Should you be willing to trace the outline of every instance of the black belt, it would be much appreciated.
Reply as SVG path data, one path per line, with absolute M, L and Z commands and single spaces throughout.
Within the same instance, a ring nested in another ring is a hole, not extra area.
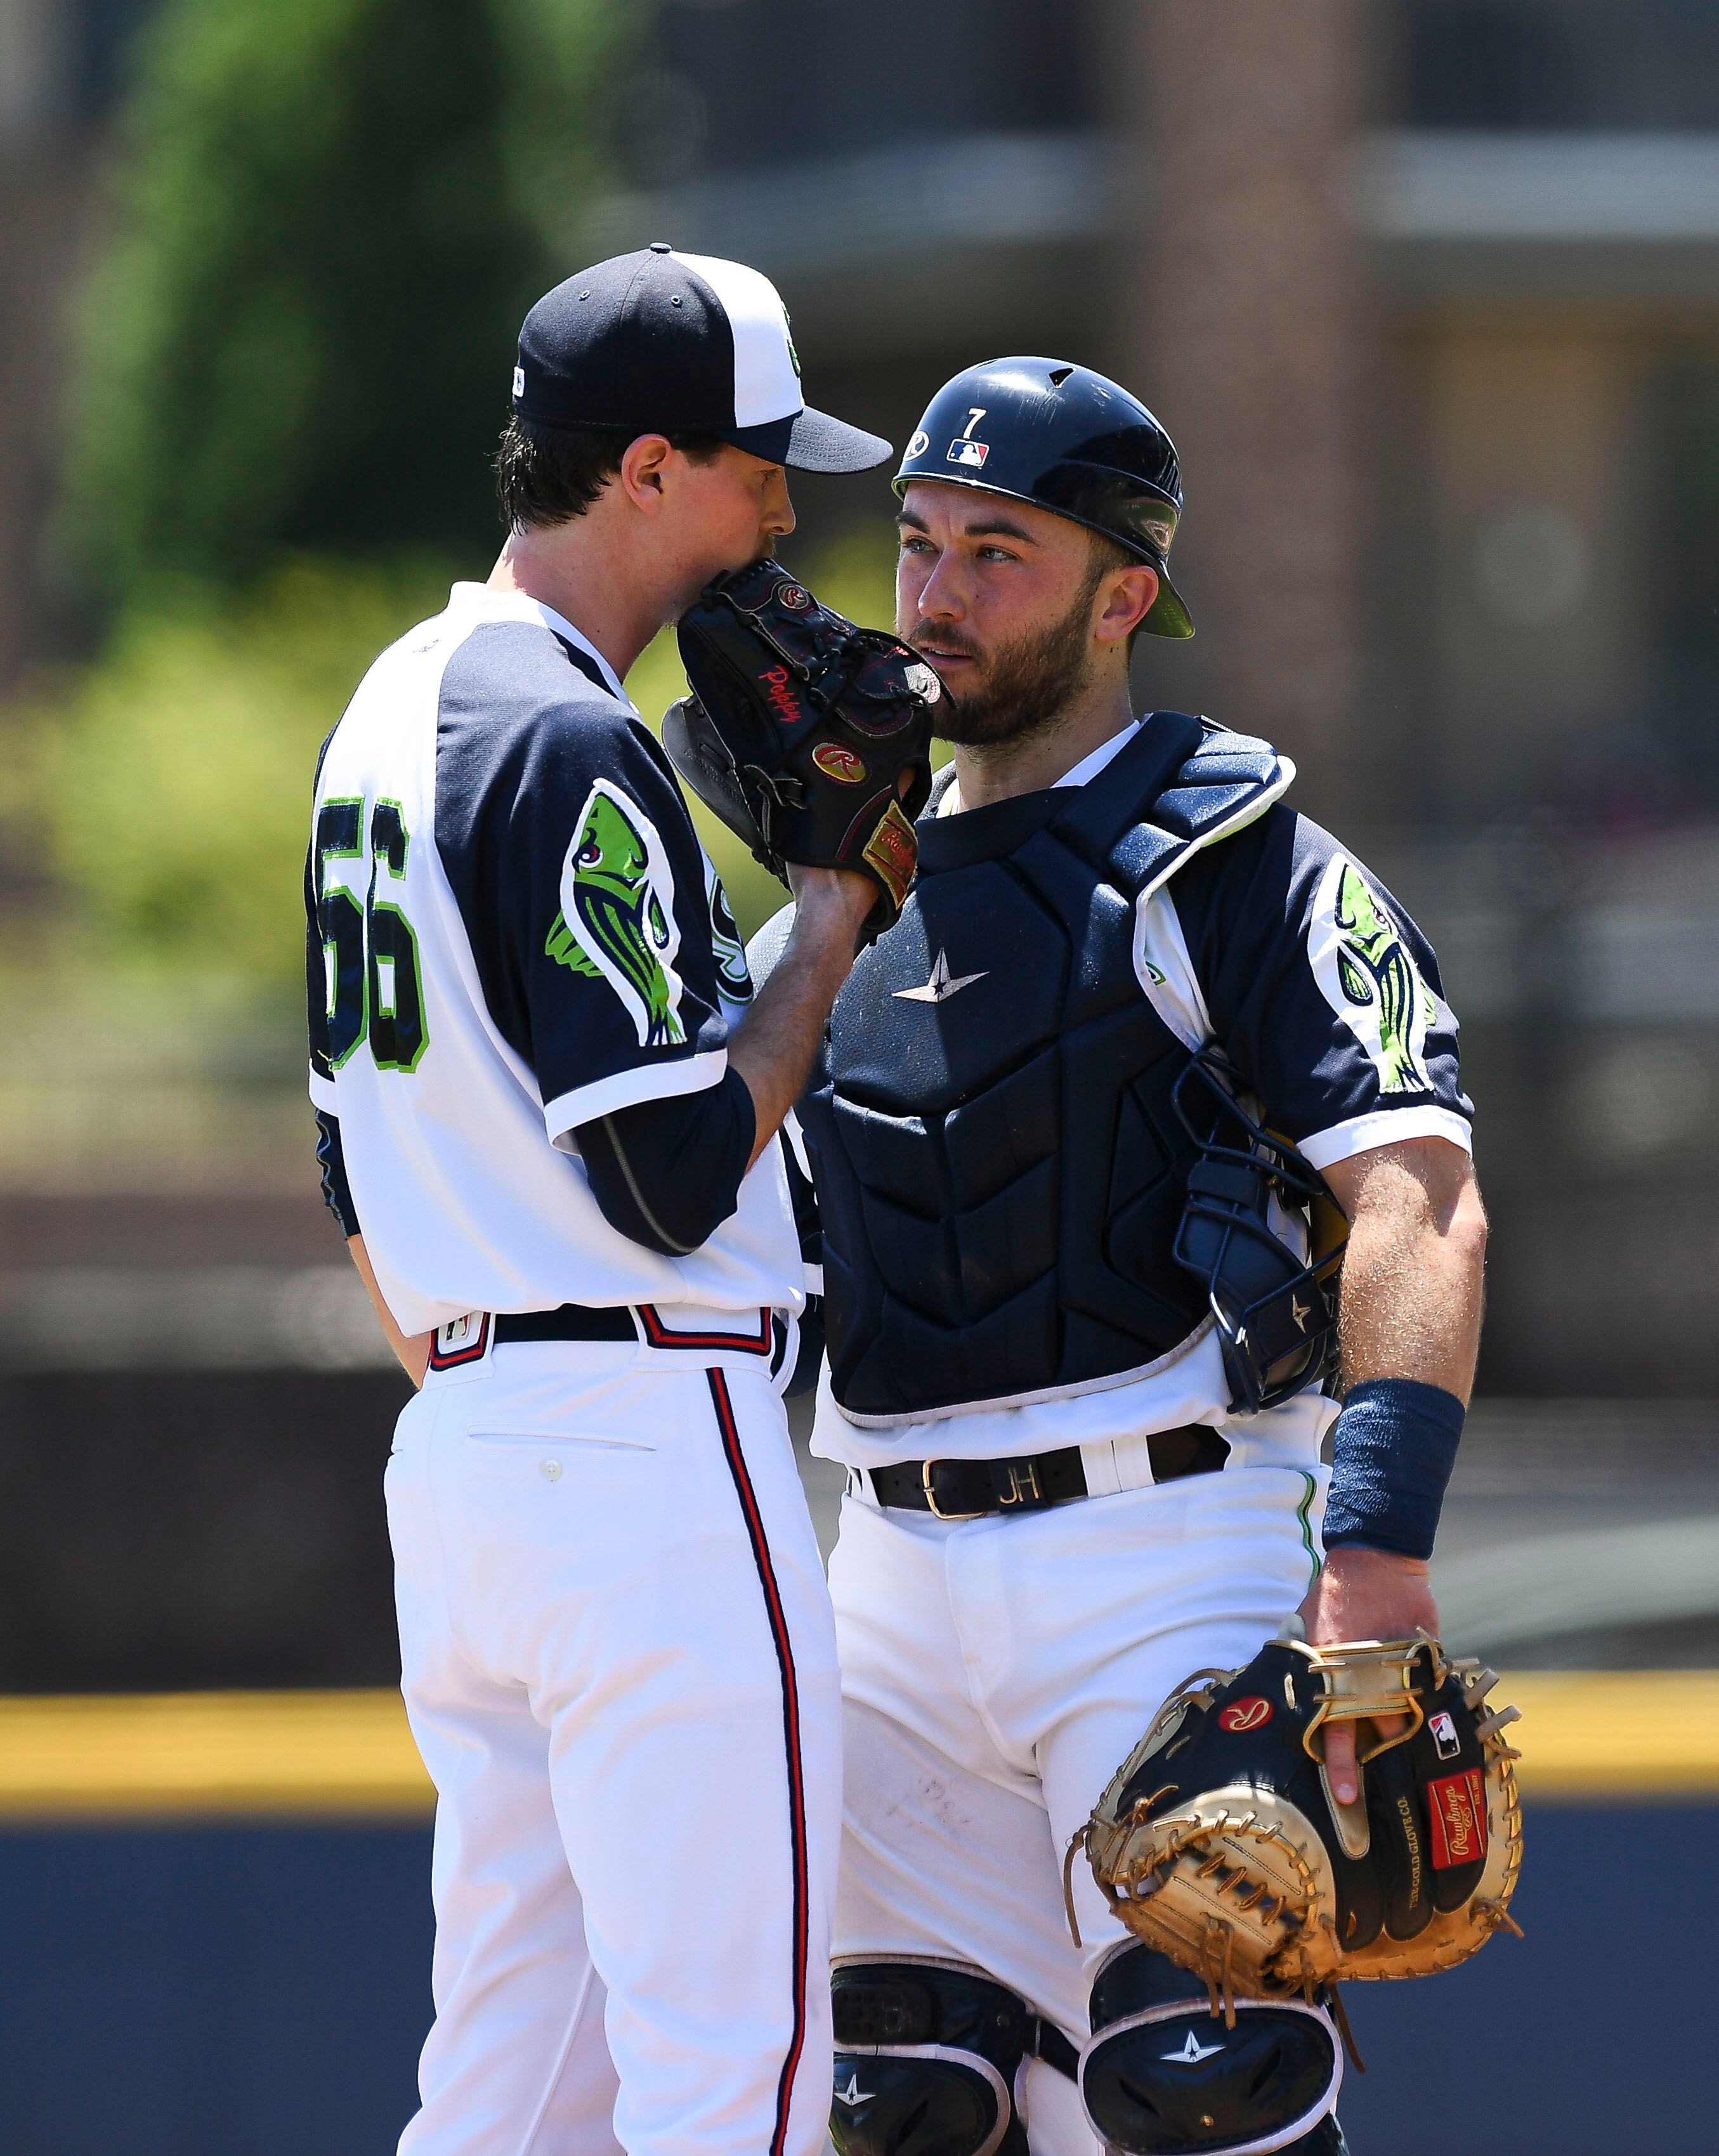
M 544 1341 L 635 1342 L 639 1336 L 629 1306 L 590 1306 L 568 1303 L 553 1310 L 497 1314 L 494 1320 L 494 1337 L 497 1344 Z
M 769 1358 L 774 1371 L 788 1337 L 786 1326 L 765 1308 L 732 1313 L 732 1322 L 709 1331 L 681 1329 L 665 1319 L 654 1305 L 598 1306 L 568 1303 L 552 1310 L 495 1314 L 493 1322 L 495 1344 L 531 1342 L 617 1342 L 694 1353 L 746 1353 Z
M 870 1471 L 871 1487 L 881 1507 L 929 1512 L 938 1518 L 957 1520 L 1034 1511 L 1089 1494 L 1080 1450 L 1071 1447 L 1033 1455 L 978 1461 L 950 1459 L 903 1462 Z M 1229 1454 L 1229 1443 L 1207 1425 L 1189 1425 L 1149 1434 L 1147 1442 L 1155 1484 L 1222 1470 Z

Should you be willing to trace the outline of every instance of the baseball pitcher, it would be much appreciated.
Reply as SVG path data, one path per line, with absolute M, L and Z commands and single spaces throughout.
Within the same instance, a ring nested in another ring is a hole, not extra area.
M 870 711 L 889 773 L 870 814 L 793 860 L 795 923 L 772 983 L 755 996 L 733 916 L 661 749 L 627 700 L 621 680 L 655 631 L 793 528 L 784 467 L 857 472 L 889 455 L 889 444 L 806 408 L 781 298 L 757 271 L 658 245 L 586 270 L 541 299 L 523 325 L 497 472 L 510 537 L 487 583 L 455 584 L 445 611 L 408 632 L 372 667 L 323 751 L 307 872 L 311 1076 L 327 1192 L 396 1351 L 421 1389 L 402 1414 L 387 1476 L 407 1711 L 436 1789 L 434 2010 L 408 2156 L 495 2156 L 505 2150 L 813 2156 L 825 2136 L 831 2045 L 827 1967 L 839 1821 L 839 1701 L 831 1613 L 779 1398 L 803 1303 L 801 1260 L 777 1128 L 798 1092 L 864 924 L 890 919 L 911 873 L 911 809 L 930 783 L 923 670 L 890 638 L 875 640 Z

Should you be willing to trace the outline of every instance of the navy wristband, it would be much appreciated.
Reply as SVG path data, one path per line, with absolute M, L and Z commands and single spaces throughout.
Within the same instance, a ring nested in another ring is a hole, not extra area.
M 1465 1414 L 1463 1404 L 1447 1390 L 1412 1380 L 1389 1378 L 1364 1381 L 1352 1388 L 1333 1429 L 1333 1466 L 1322 1532 L 1326 1548 L 1354 1546 L 1376 1548 L 1424 1559 L 1432 1553 L 1445 1490 L 1453 1470 Z

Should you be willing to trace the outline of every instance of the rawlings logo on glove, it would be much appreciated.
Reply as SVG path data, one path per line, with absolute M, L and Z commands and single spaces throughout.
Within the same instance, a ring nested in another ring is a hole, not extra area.
M 663 744 L 685 783 L 783 881 L 788 864 L 848 870 L 870 876 L 880 895 L 865 931 L 873 937 L 895 920 L 916 872 L 916 844 L 911 822 L 930 795 L 931 708 L 942 693 L 937 676 L 910 648 L 885 633 L 858 628 L 822 604 L 772 562 L 762 562 L 714 582 L 679 624 L 678 643 L 692 694 L 670 707 L 663 721 Z
M 1521 1818 L 1511 1749 L 1501 1733 L 1516 1710 L 1485 1711 L 1482 1702 L 1496 1677 L 1471 1661 L 1452 1661 L 1424 1635 L 1412 1641 L 1311 1645 L 1280 1638 L 1239 1672 L 1200 1671 L 1173 1695 L 1113 1779 L 1067 1855 L 1084 1846 L 1101 1893 L 1127 1929 L 1203 1979 L 1232 2018 L 1234 1997 L 1281 1998 L 1340 1979 L 1410 1977 L 1450 1968 L 1478 1951 L 1496 1928 L 1519 1930 L 1507 1912 L 1521 1862 Z M 1321 1731 L 1333 1719 L 1357 1723 L 1362 1788 L 1356 1803 L 1338 1804 L 1325 1770 Z M 1378 1720 L 1403 1717 L 1407 1730 L 1381 1736 Z

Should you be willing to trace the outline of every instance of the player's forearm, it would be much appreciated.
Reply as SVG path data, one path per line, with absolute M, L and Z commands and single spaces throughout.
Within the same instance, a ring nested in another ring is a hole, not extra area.
M 433 1336 L 428 1332 L 409 1336 L 403 1333 L 394 1319 L 381 1292 L 361 1234 L 350 1238 L 346 1244 L 390 1347 L 415 1387 L 423 1387 Z
M 1324 1529 L 1327 1549 L 1365 1553 L 1357 1562 L 1383 1596 L 1380 1608 L 1401 1602 L 1405 1617 L 1429 1603 L 1423 1567 L 1432 1553 L 1444 1492 L 1453 1471 L 1474 1373 L 1481 1310 L 1486 1221 L 1467 1154 L 1445 1141 L 1426 1137 L 1378 1149 L 1326 1170 L 1326 1180 L 1352 1222 L 1339 1302 L 1345 1403 L 1332 1434 L 1332 1471 Z M 1393 1583 L 1392 1574 L 1414 1559 L 1420 1576 Z M 1322 1582 L 1314 1599 L 1330 1599 L 1331 1584 Z
M 729 1044 L 729 1065 L 742 1077 L 752 1096 L 757 1124 L 751 1160 L 757 1161 L 803 1091 L 836 995 L 852 967 L 859 932 L 876 896 L 870 885 L 858 876 L 829 871 L 797 871 L 795 925 L 778 961 Z
M 1352 1221 L 1338 1301 L 1344 1389 L 1372 1379 L 1403 1378 L 1439 1388 L 1466 1405 L 1471 1392 L 1482 1317 L 1486 1219 L 1470 1160 L 1457 1147 L 1430 1138 L 1383 1148 L 1330 1172 L 1328 1179 Z

